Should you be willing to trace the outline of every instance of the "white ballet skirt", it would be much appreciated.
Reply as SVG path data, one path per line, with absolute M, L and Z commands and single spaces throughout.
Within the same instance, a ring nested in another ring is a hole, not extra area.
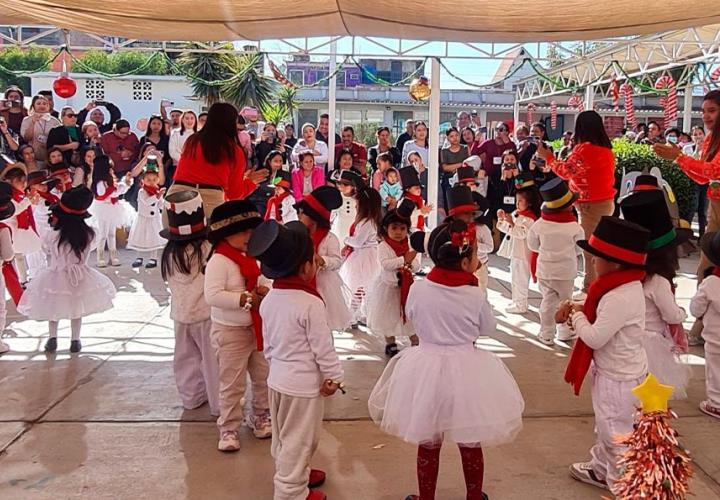
M 459 444 L 496 445 L 512 441 L 522 428 L 523 398 L 512 375 L 500 358 L 488 351 L 474 348 L 473 342 L 478 335 L 489 334 L 495 330 L 495 321 L 484 293 L 478 286 L 448 287 L 424 280 L 416 282 L 411 288 L 406 309 L 417 330 L 420 346 L 407 348 L 391 359 L 369 397 L 368 406 L 371 417 L 386 432 L 413 444 L 426 444 L 449 440 Z
M 377 250 L 378 242 L 377 229 L 372 222 L 365 220 L 357 225 L 354 235 L 346 237 L 345 244 L 353 248 L 352 252 L 345 260 L 340 270 L 340 276 L 352 293 L 361 288 L 367 292 L 370 286 L 378 275 L 380 271 L 380 267 Z
M 44 321 L 57 321 L 63 319 L 74 319 L 105 311 L 113 307 L 112 300 L 116 294 L 115 286 L 109 278 L 87 265 L 88 256 L 93 249 L 95 242 L 87 247 L 79 260 L 67 243 L 58 248 L 59 232 L 53 230 L 44 237 L 42 244 L 48 258 L 48 266 L 40 271 L 28 284 L 17 307 L 18 312 L 33 320 Z
M 339 274 L 338 270 L 342 263 L 339 241 L 333 233 L 329 232 L 325 238 L 319 244 L 317 253 L 325 260 L 324 268 L 318 270 L 316 277 L 317 288 L 325 303 L 327 313 L 328 325 L 332 331 L 342 331 L 348 328 L 352 321 L 352 315 L 345 301 L 345 297 L 349 295 L 349 291 Z
M 161 213 L 163 199 L 156 196 L 151 196 L 142 188 L 138 194 L 138 211 L 136 219 L 131 228 L 126 246 L 129 249 L 146 252 L 163 249 L 168 241 L 158 234 L 163 228 Z
M 687 398 L 687 388 L 692 372 L 691 367 L 681 362 L 678 353 L 675 352 L 675 345 L 672 339 L 656 332 L 647 332 L 645 344 L 645 348 L 648 361 L 648 371 L 654 375 L 663 385 L 670 385 L 674 388 L 671 399 L 678 400 Z
M 117 198 L 128 190 L 128 186 L 121 182 L 117 186 L 116 196 L 103 200 L 95 199 L 88 211 L 92 216 L 87 223 L 97 229 L 99 235 L 107 235 L 119 228 L 129 228 L 132 226 L 137 214 L 133 207 L 127 201 Z M 105 183 L 101 181 L 97 186 L 98 194 L 103 195 L 105 190 Z M 111 200 L 116 200 L 113 204 Z

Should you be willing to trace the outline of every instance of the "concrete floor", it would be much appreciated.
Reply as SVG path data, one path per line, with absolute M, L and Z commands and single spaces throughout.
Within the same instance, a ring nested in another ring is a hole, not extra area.
M 69 356 L 69 324 L 61 324 L 60 350 L 53 357 L 42 352 L 47 324 L 24 320 L 11 310 L 4 338 L 13 350 L 0 358 L 0 385 L 4 397 L 0 409 L 0 499 L 226 499 L 263 500 L 272 498 L 273 463 L 269 453 L 269 441 L 257 441 L 245 430 L 241 453 L 227 455 L 216 451 L 217 431 L 206 407 L 185 412 L 177 396 L 172 373 L 173 330 L 168 315 L 168 293 L 157 271 L 130 270 L 131 254 L 123 253 L 125 266 L 106 270 L 119 289 L 114 310 L 85 319 L 82 335 L 84 349 L 80 356 Z M 524 429 L 513 444 L 486 450 L 485 489 L 492 499 L 600 499 L 605 492 L 573 481 L 567 474 L 568 463 L 586 459 L 593 440 L 592 408 L 587 390 L 578 398 L 561 379 L 569 352 L 567 345 L 548 348 L 537 342 L 539 294 L 532 293 L 533 312 L 523 316 L 502 314 L 509 301 L 508 261 L 492 258 L 490 302 L 495 306 L 499 325 L 497 333 L 479 344 L 503 357 L 519 383 L 526 402 Z M 415 491 L 415 448 L 383 433 L 368 419 L 366 400 L 385 364 L 382 341 L 366 331 L 336 335 L 336 346 L 345 366 L 348 394 L 329 398 L 320 448 L 313 463 L 329 472 L 325 491 L 331 500 L 379 499 L 398 500 Z M 699 413 L 696 406 L 704 397 L 703 349 L 695 347 L 686 359 L 694 368 L 688 400 L 672 404 L 680 419 L 673 422 L 696 462 L 692 490 L 697 499 L 720 498 L 720 423 Z M 437 498 L 441 500 L 464 499 L 464 485 L 457 449 L 444 447 Z M 689 274 L 679 280 L 678 300 L 685 306 L 695 289 Z M 683 260 L 683 270 L 689 272 L 695 267 L 693 260 Z

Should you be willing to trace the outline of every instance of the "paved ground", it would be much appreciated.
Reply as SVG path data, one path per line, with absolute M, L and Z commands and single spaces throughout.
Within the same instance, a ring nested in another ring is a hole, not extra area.
M 61 324 L 60 351 L 53 357 L 42 352 L 47 325 L 25 320 L 12 311 L 4 337 L 14 351 L 0 358 L 0 386 L 3 395 L 0 416 L 0 499 L 226 499 L 263 500 L 271 498 L 273 465 L 267 441 L 257 441 L 245 431 L 242 452 L 229 456 L 216 451 L 216 429 L 206 407 L 193 411 L 183 411 L 176 393 L 172 372 L 173 330 L 168 315 L 168 293 L 156 270 L 139 272 L 129 269 L 130 254 L 123 254 L 125 266 L 106 270 L 119 289 L 115 310 L 87 318 L 83 328 L 83 353 L 79 356 L 69 356 L 69 324 Z M 486 490 L 492 499 L 597 499 L 603 492 L 568 478 L 567 464 L 587 458 L 593 439 L 592 407 L 586 390 L 578 399 L 561 379 L 569 351 L 566 346 L 544 347 L 535 340 L 538 318 L 535 312 L 520 316 L 498 313 L 498 333 L 480 343 L 504 358 L 516 378 L 527 402 L 523 431 L 513 444 L 486 450 Z M 327 470 L 330 479 L 324 489 L 331 500 L 382 499 L 397 500 L 415 491 L 414 448 L 381 432 L 367 417 L 366 399 L 385 362 L 381 341 L 365 331 L 336 335 L 336 345 L 346 370 L 348 394 L 335 396 L 328 401 L 324 431 L 314 464 Z M 720 423 L 703 415 L 695 408 L 704 395 L 703 349 L 693 348 L 686 361 L 693 366 L 694 375 L 688 400 L 674 403 L 683 444 L 694 454 L 696 472 L 692 487 L 697 499 L 720 498 Z M 443 452 L 437 499 L 458 500 L 465 497 L 458 452 L 448 445 Z M 509 291 L 507 262 L 493 258 L 490 300 L 499 312 L 508 304 Z M 685 305 L 695 289 L 692 280 L 682 278 L 677 297 Z M 683 270 L 693 270 L 693 261 L 683 261 Z M 535 293 L 531 302 L 535 311 L 540 297 Z

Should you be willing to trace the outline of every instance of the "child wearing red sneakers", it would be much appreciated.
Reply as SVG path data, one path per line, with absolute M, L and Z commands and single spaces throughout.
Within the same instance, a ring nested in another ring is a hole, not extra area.
M 263 274 L 273 280 L 273 287 L 260 305 L 265 343 L 265 354 L 270 366 L 268 381 L 272 419 L 272 441 L 271 452 L 276 464 L 274 500 L 325 500 L 325 494 L 318 490 L 307 490 L 321 485 L 325 480 L 325 474 L 318 470 L 311 470 L 309 464 L 318 445 L 324 410 L 324 397 L 330 396 L 342 388 L 343 370 L 333 344 L 333 338 L 327 322 L 327 314 L 322 298 L 313 285 L 316 270 L 313 243 L 306 227 L 301 222 L 291 222 L 284 226 L 270 219 L 257 227 L 249 241 L 248 252 L 260 260 Z

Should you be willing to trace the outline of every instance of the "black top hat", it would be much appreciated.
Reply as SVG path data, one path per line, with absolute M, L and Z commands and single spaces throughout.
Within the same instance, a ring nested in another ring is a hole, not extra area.
M 300 201 L 294 205 L 295 209 L 303 212 L 324 227 L 330 227 L 331 211 L 342 207 L 342 196 L 336 188 L 329 186 L 320 186 L 307 195 Z
M 456 184 L 447 192 L 448 202 L 448 216 L 454 216 L 463 213 L 471 213 L 476 211 L 477 207 L 474 202 L 472 191 L 469 187 L 461 184 Z
M 209 241 L 214 244 L 226 237 L 250 229 L 254 229 L 263 221 L 263 217 L 259 213 L 255 205 L 249 201 L 245 200 L 232 200 L 226 202 L 215 208 L 210 217 L 208 237 Z
M 161 230 L 159 234 L 164 238 L 177 241 L 188 240 L 207 237 L 207 231 L 206 222 L 201 195 L 195 191 L 181 191 L 168 195 L 165 199 L 165 203 L 164 207 L 166 211 L 168 220 L 168 228 Z
M 429 232 L 417 231 L 410 235 L 410 247 L 415 251 L 420 254 L 425 253 L 427 246 L 427 241 L 430 234 Z
M 69 167 L 63 162 L 53 164 L 49 164 L 47 165 L 50 177 L 53 177 L 65 174 L 70 172 Z
M 267 278 L 274 279 L 285 277 L 296 273 L 299 265 L 313 244 L 308 231 L 306 227 L 298 221 L 291 221 L 284 226 L 271 219 L 260 224 L 253 233 L 248 244 L 248 254 L 261 261 L 261 271 Z
M 540 189 L 540 194 L 543 200 L 541 210 L 547 213 L 552 213 L 561 211 L 573 205 L 578 198 L 578 194 L 570 191 L 567 184 L 563 179 L 556 177 L 543 184 Z
M 534 187 L 536 185 L 533 173 L 529 171 L 522 171 L 514 178 L 515 189 L 520 190 Z
M 475 191 L 472 192 L 473 201 L 476 206 L 476 210 L 474 214 L 474 218 L 475 222 L 483 224 L 488 224 L 492 226 L 491 218 L 489 215 L 490 204 L 486 197 L 479 193 Z
M 640 225 L 650 231 L 650 240 L 648 244 L 648 250 L 655 250 L 670 244 L 680 244 L 687 241 L 692 234 L 691 230 L 677 230 L 674 226 L 667 205 L 664 194 L 660 189 L 635 192 L 621 201 L 620 206 L 624 218 L 629 221 Z
M 476 174 L 474 169 L 470 166 L 462 166 L 457 169 L 457 177 L 459 183 L 470 182 L 476 182 Z
M 416 204 L 411 200 L 405 198 L 398 204 L 396 208 L 387 212 L 383 218 L 381 225 L 382 227 L 386 227 L 393 223 L 398 223 L 407 225 L 409 229 L 411 225 L 411 217 L 413 212 L 416 208 Z
M 700 246 L 702 251 L 715 266 L 720 266 L 720 230 L 715 232 L 709 232 L 704 234 L 700 241 Z
M 366 186 L 359 171 L 354 168 L 350 168 L 352 169 L 342 170 L 337 180 L 337 182 L 345 184 L 353 185 L 357 190 Z
M 582 249 L 592 254 L 613 262 L 633 267 L 643 268 L 647 258 L 648 244 L 650 232 L 638 224 L 610 216 L 603 216 L 590 239 L 576 242 Z
M 653 175 L 647 174 L 640 174 L 635 180 L 633 188 L 633 192 L 645 191 L 652 190 L 660 190 L 659 181 L 657 177 Z
M 14 215 L 15 211 L 15 207 L 12 200 L 12 188 L 10 184 L 6 182 L 0 182 L 0 221 L 3 220 L 8 219 Z
M 417 170 L 411 166 L 407 166 L 409 167 L 404 167 L 399 170 L 400 176 L 400 181 L 403 189 L 406 190 L 412 187 L 417 186 L 421 186 L 419 176 Z
M 63 212 L 64 214 L 78 216 L 84 218 L 88 218 L 92 216 L 87 211 L 93 202 L 94 196 L 92 192 L 86 186 L 82 185 L 70 189 L 62 193 L 62 195 L 58 203 L 51 206 L 50 209 L 53 212 Z
M 273 180 L 272 181 L 273 185 L 283 188 L 292 193 L 292 176 L 290 172 L 281 169 L 276 172 Z
M 35 185 L 52 182 L 53 180 L 48 177 L 48 172 L 45 170 L 39 170 L 28 173 L 27 178 L 27 186 L 28 188 Z

